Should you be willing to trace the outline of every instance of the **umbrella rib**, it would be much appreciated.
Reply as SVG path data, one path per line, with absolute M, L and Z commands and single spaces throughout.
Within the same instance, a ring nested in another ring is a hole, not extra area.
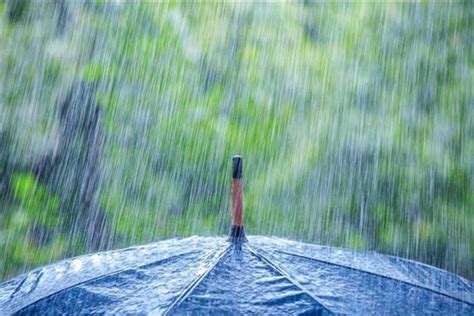
M 296 280 L 291 277 L 290 274 L 283 269 L 274 262 L 262 254 L 255 251 L 251 247 L 247 246 L 249 252 L 271 268 L 273 270 L 282 276 L 299 289 L 306 294 L 313 300 L 318 304 L 322 306 L 327 312 L 333 314 L 329 308 L 323 303 L 319 300 L 317 296 L 316 296 L 307 289 Z M 262 252 L 264 251 L 260 249 Z
M 422 289 L 444 296 L 460 302 L 465 304 L 474 305 L 472 302 L 466 301 L 458 297 L 450 295 L 450 294 L 443 292 L 437 290 L 432 288 L 423 286 L 418 284 L 403 280 L 377 273 L 369 271 L 348 266 L 343 264 L 339 264 L 334 262 L 329 261 L 315 258 L 280 250 L 274 250 L 280 253 L 305 259 L 319 262 L 340 267 L 372 275 L 391 280 L 399 282 L 415 287 Z
M 25 305 L 19 309 L 14 313 L 18 313 L 30 306 L 46 299 L 52 296 L 70 289 L 87 283 L 118 274 L 126 271 L 138 269 L 145 267 L 151 264 L 154 264 L 160 262 L 169 260 L 173 258 L 184 256 L 197 252 L 195 251 L 191 251 L 179 254 L 178 254 L 145 264 L 132 267 L 118 270 L 108 273 L 89 279 L 77 283 L 66 287 L 58 291 L 49 294 Z
M 194 290 L 207 276 L 217 265 L 221 260 L 228 252 L 232 245 L 229 245 L 219 254 L 211 266 L 208 268 L 188 285 L 181 293 L 173 302 L 164 312 L 163 315 L 168 315 L 171 311 L 182 303 Z

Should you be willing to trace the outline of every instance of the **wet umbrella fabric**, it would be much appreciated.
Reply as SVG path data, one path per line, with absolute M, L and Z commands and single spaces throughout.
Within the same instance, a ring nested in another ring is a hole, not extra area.
M 37 269 L 0 285 L 0 311 L 6 314 L 89 313 L 129 313 L 146 312 L 160 314 L 207 313 L 224 314 L 327 314 L 338 313 L 379 314 L 474 314 L 474 291 L 473 282 L 445 271 L 416 262 L 371 252 L 364 252 L 305 244 L 277 238 L 250 236 L 248 243 L 240 244 L 229 243 L 225 237 L 195 237 L 174 239 L 131 248 L 88 255 L 70 259 Z

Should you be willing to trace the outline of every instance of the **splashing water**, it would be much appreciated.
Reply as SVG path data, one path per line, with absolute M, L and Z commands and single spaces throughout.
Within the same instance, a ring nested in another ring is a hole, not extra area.
M 474 186 L 473 36 L 474 6 L 469 1 L 449 3 L 354 3 L 236 4 L 142 3 L 60 0 L 48 2 L 0 0 L 0 278 L 5 279 L 31 268 L 69 256 L 177 236 L 226 234 L 229 227 L 230 157 L 238 152 L 244 156 L 245 228 L 252 234 L 276 235 L 320 244 L 372 250 L 418 260 L 473 278 Z

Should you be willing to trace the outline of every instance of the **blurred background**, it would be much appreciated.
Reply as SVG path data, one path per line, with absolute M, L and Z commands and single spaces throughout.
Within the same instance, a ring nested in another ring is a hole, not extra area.
M 179 236 L 227 234 L 230 223 L 229 201 L 231 156 L 238 153 L 244 157 L 245 221 L 248 234 L 274 235 L 319 244 L 377 251 L 417 260 L 473 279 L 474 245 L 474 52 L 474 6 L 470 1 L 398 3 L 316 3 L 301 1 L 289 4 L 150 2 L 56 1 L 0 0 L 0 281 L 61 258 Z

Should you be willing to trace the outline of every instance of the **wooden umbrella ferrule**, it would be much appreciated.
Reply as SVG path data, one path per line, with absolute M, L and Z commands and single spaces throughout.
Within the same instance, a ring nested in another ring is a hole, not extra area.
M 232 167 L 232 188 L 231 193 L 232 197 L 231 202 L 231 209 L 232 223 L 230 236 L 233 241 L 245 241 L 245 235 L 243 223 L 243 186 L 242 171 L 243 167 L 242 162 L 242 157 L 238 155 L 232 157 L 233 162 Z
M 232 179 L 232 225 L 238 226 L 242 226 L 243 224 L 243 199 L 242 195 L 243 185 L 242 179 Z

